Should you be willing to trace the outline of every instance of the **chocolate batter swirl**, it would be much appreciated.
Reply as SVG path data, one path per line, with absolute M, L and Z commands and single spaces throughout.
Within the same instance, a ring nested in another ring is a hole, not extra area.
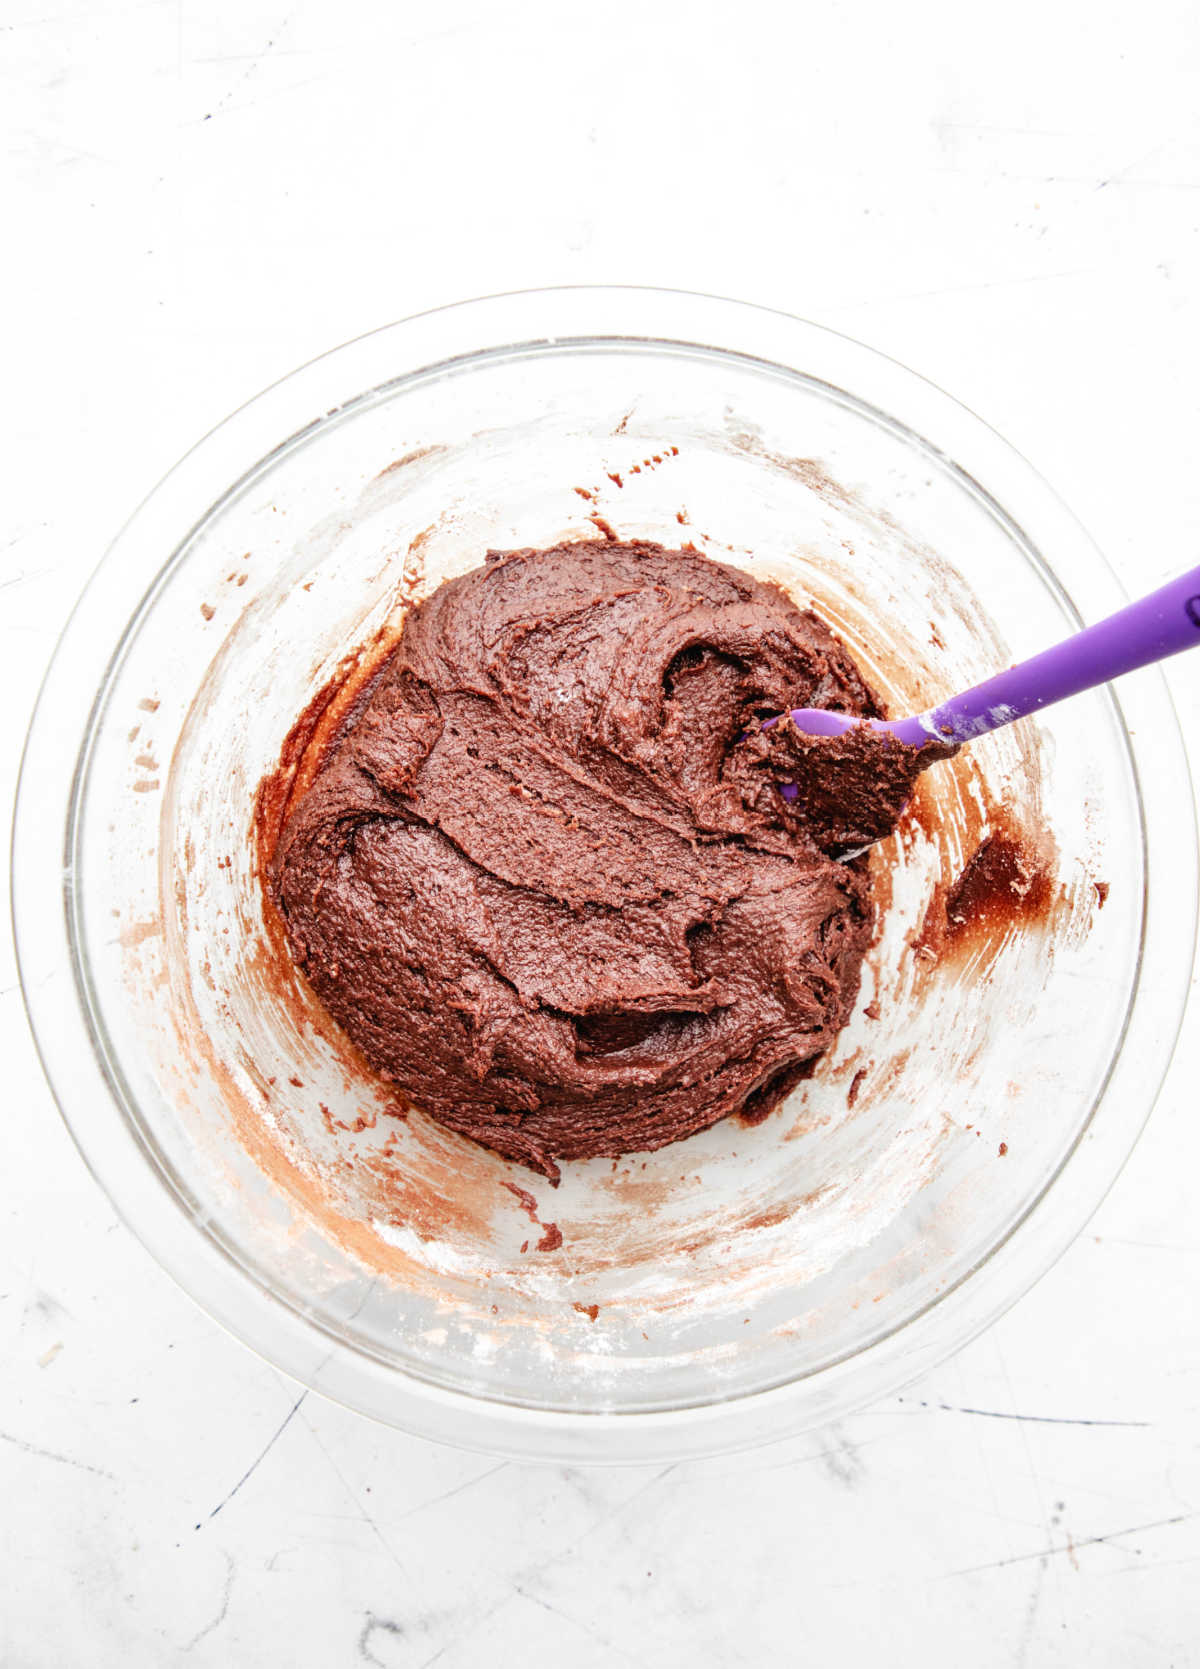
M 559 1161 L 658 1148 L 739 1111 L 755 1117 L 771 1109 L 829 1044 L 851 1011 L 873 922 L 865 865 L 835 862 L 826 816 L 806 823 L 804 795 L 790 808 L 774 788 L 771 748 L 740 743 L 755 720 L 793 704 L 877 714 L 873 696 L 833 632 L 775 589 L 696 553 L 648 544 L 595 542 L 488 555 L 485 565 L 445 584 L 412 612 L 397 646 L 351 712 L 283 829 L 270 876 L 294 956 L 323 1002 L 372 1064 L 438 1121 L 556 1181 Z

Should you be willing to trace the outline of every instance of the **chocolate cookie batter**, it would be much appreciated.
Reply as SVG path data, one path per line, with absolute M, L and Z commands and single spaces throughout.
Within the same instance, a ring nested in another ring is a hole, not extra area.
M 835 855 L 853 853 L 891 834 L 911 796 L 916 776 L 931 764 L 955 755 L 959 745 L 931 741 L 918 749 L 887 733 L 860 725 L 836 737 L 813 737 L 799 730 L 786 712 L 776 723 L 747 737 L 746 745 L 766 770 L 754 803 L 766 810 L 784 782 L 796 786 L 804 829 L 823 850 Z
M 760 719 L 799 704 L 876 716 L 879 707 L 846 650 L 824 624 L 773 588 L 691 551 L 603 541 L 489 554 L 485 565 L 445 584 L 412 612 L 399 643 L 353 706 L 281 834 L 269 877 L 294 956 L 324 1003 L 376 1068 L 443 1124 L 557 1181 L 559 1161 L 658 1148 L 738 1111 L 756 1117 L 776 1104 L 834 1038 L 853 1005 L 873 919 L 865 861 L 836 862 L 836 852 L 863 832 L 860 811 L 841 821 L 826 803 L 786 802 L 777 790 L 780 742 L 759 741 Z M 881 833 L 903 805 L 889 754 Z

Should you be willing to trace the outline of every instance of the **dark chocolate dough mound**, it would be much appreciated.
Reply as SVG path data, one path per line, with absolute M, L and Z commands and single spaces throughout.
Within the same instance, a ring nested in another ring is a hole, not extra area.
M 762 717 L 801 704 L 874 715 L 879 710 L 845 648 L 817 617 L 744 573 L 685 550 L 594 541 L 489 555 L 485 565 L 445 584 L 411 614 L 396 648 L 350 713 L 279 838 L 270 879 L 294 955 L 323 1002 L 376 1068 L 440 1122 L 555 1179 L 559 1161 L 658 1148 L 740 1110 L 754 1117 L 772 1108 L 834 1037 L 852 1007 L 873 922 L 865 864 L 834 861 L 827 806 L 810 826 L 803 801 L 783 801 L 771 776 L 773 749 L 742 742 Z

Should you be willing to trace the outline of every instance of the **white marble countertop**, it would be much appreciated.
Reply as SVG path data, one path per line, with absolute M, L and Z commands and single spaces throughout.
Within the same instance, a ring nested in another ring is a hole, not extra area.
M 0 795 L 10 795 L 33 694 L 71 601 L 126 513 L 185 448 L 242 400 L 314 353 L 394 317 L 476 293 L 555 282 L 627 281 L 709 290 L 778 306 L 861 337 L 941 383 L 992 422 L 1052 480 L 1135 590 L 1199 559 L 1200 509 L 1200 12 L 1174 0 L 1059 8 L 1024 0 L 986 14 L 950 3 L 606 6 L 374 3 L 8 0 L 0 15 L 5 400 L 0 411 Z M 70 1145 L 33 1056 L 8 942 L 0 952 L 0 1663 L 7 1669 L 380 1665 L 387 1669 L 885 1663 L 1178 1666 L 1200 1662 L 1200 1120 L 1200 1006 L 1195 999 L 1173 1070 L 1140 1148 L 1084 1236 L 1003 1322 L 928 1379 L 833 1429 L 732 1459 L 621 1471 L 539 1469 L 431 1447 L 305 1395 L 200 1314 L 122 1228 Z M 1169 669 L 1196 760 L 1200 655 Z

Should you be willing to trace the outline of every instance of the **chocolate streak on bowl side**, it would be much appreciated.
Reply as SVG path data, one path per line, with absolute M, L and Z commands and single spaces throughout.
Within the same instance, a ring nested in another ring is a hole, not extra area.
M 1039 853 L 1029 838 L 1011 830 L 1002 814 L 993 820 L 993 830 L 982 838 L 957 877 L 949 885 L 939 884 L 930 903 L 920 930 L 912 944 L 916 954 L 928 957 L 994 951 L 1008 934 L 1025 924 L 1044 924 L 1063 903 L 1062 892 L 1051 879 L 1048 855 Z
M 1091 884 L 1084 868 L 1065 868 L 1041 808 L 1044 764 L 1037 728 L 1025 720 L 945 758 L 919 776 L 894 834 L 872 846 L 868 856 L 877 921 L 876 941 L 867 964 L 877 977 L 863 1012 L 870 1019 L 926 1000 L 940 990 L 945 971 L 972 981 L 981 1003 L 1001 954 L 1037 945 L 1044 957 L 1085 936 L 1109 889 Z M 922 710 L 1011 660 L 1008 650 L 944 557 L 909 534 L 857 487 L 838 481 L 821 459 L 774 454 L 753 433 L 733 430 L 728 445 L 805 484 L 827 504 L 847 551 L 879 542 L 903 547 L 914 567 L 937 577 L 923 631 L 901 628 L 901 610 L 886 610 L 887 631 L 879 631 L 881 598 L 870 582 L 830 559 L 828 548 L 800 547 L 795 553 L 796 567 L 777 575 L 794 592 L 800 587 L 846 644 L 892 715 Z M 853 1111 L 860 1116 L 905 1097 L 887 1058 L 876 1059 L 868 1044 L 843 1040 L 814 1064 L 814 1086 L 839 1086 L 847 1099 L 854 1084 Z M 970 915 L 971 891 L 957 899 L 965 920 L 950 932 L 944 905 L 975 854 L 995 833 L 1010 856 L 1018 885 L 996 887 L 980 920 Z M 945 1064 L 963 1082 L 971 1081 L 984 1043 L 982 1030 L 977 1040 L 964 1035 Z M 796 1138 L 837 1118 L 815 1096 L 800 1103 L 787 1137 Z M 912 920 L 912 880 L 926 876 L 917 915 Z

